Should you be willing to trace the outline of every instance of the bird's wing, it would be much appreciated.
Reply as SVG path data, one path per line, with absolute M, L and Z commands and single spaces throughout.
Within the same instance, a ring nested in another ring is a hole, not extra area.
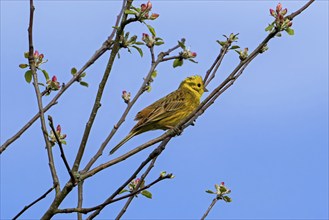
M 150 122 L 155 122 L 167 117 L 173 113 L 171 112 L 179 111 L 185 108 L 186 106 L 185 98 L 186 95 L 180 90 L 176 90 L 147 107 L 142 110 L 136 115 L 135 120 L 139 120 L 139 121 L 135 127 L 148 124 Z

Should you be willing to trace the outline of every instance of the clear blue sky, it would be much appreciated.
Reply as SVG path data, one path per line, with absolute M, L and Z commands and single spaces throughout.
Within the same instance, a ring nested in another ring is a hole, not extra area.
M 174 173 L 175 179 L 162 182 L 150 189 L 153 194 L 152 200 L 141 197 L 135 199 L 124 217 L 131 219 L 199 219 L 214 197 L 204 192 L 223 180 L 231 190 L 232 203 L 219 202 L 208 216 L 212 219 L 328 219 L 328 1 L 317 1 L 293 21 L 295 36 L 284 36 L 272 40 L 266 53 L 256 58 L 237 82 L 196 122 L 196 126 L 187 128 L 183 134 L 170 142 L 146 181 L 153 181 L 163 170 Z M 273 20 L 269 15 L 269 8 L 274 8 L 278 1 L 159 1 L 153 0 L 153 12 L 161 14 L 157 20 L 150 22 L 166 43 L 157 52 L 172 47 L 180 38 L 185 37 L 190 48 L 198 53 L 198 64 L 185 63 L 184 67 L 173 69 L 171 63 L 164 63 L 158 69 L 158 76 L 153 84 L 152 91 L 143 95 L 109 145 L 97 164 L 108 161 L 107 152 L 126 135 L 134 124 L 133 118 L 139 110 L 176 88 L 186 76 L 205 73 L 219 52 L 219 46 L 215 41 L 223 38 L 221 34 L 240 33 L 238 45 L 253 50 L 266 35 L 264 28 Z M 60 82 L 67 82 L 70 78 L 70 68 L 75 67 L 80 68 L 108 36 L 121 3 L 117 1 L 36 1 L 35 6 L 34 45 L 49 61 L 43 66 L 51 75 L 55 74 Z M 27 1 L 1 1 L 1 144 L 19 130 L 38 110 L 33 87 L 24 81 L 24 70 L 19 69 L 18 64 L 26 62 L 22 54 L 28 50 L 27 32 L 29 7 Z M 52 186 L 39 120 L 1 155 L 1 219 L 11 218 L 25 206 Z M 82 166 L 87 162 L 89 157 L 94 154 L 125 108 L 120 94 L 123 89 L 135 94 L 149 68 L 150 57 L 145 48 L 142 60 L 136 51 L 130 54 L 122 50 L 120 59 L 116 61 L 103 97 L 102 104 L 89 140 Z M 108 56 L 105 55 L 87 70 L 86 80 L 89 84 L 89 89 L 75 84 L 63 95 L 58 104 L 47 113 L 53 116 L 56 124 L 60 123 L 64 133 L 68 134 L 65 150 L 71 165 L 74 159 Z M 102 202 L 149 153 L 149 149 L 119 165 L 104 171 L 86 181 L 84 206 L 89 207 Z M 225 59 L 215 79 L 207 89 L 212 90 L 239 62 L 236 52 L 231 52 Z M 39 219 L 52 200 L 52 194 L 22 215 L 23 219 Z M 118 155 L 162 133 L 161 130 L 137 136 L 118 151 Z M 120 202 L 103 210 L 97 219 L 114 218 L 125 202 Z M 54 153 L 62 185 L 69 179 L 57 148 Z M 288 14 L 302 6 L 304 1 L 282 1 L 283 7 L 288 7 Z M 140 37 L 148 29 L 140 24 L 133 24 L 127 29 Z M 62 203 L 61 208 L 76 206 L 76 190 Z M 56 215 L 54 219 L 76 219 L 74 215 Z M 45 104 L 52 98 L 53 94 L 43 100 Z

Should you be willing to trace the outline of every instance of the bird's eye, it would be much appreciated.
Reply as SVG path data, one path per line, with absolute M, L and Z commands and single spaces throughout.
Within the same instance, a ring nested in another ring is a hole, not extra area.
M 199 83 L 196 85 L 199 87 L 201 87 L 201 84 Z

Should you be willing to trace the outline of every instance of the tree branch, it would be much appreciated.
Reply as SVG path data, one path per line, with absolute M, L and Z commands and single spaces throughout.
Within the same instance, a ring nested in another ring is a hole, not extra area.
M 54 189 L 55 189 L 56 186 L 55 185 L 49 189 L 42 195 L 34 201 L 28 205 L 23 208 L 14 218 L 13 216 L 13 220 L 15 220 L 21 215 L 28 209 L 38 202 L 44 198 Z
M 48 117 L 49 124 L 55 137 L 61 153 L 61 157 L 68 172 L 71 178 L 71 180 L 73 184 L 77 184 L 74 175 L 72 173 L 72 172 L 65 156 L 65 155 L 62 144 L 60 140 L 54 127 L 53 120 L 51 116 L 49 114 Z
M 83 184 L 84 182 L 82 181 L 78 183 L 78 203 L 77 208 L 79 208 L 77 209 L 82 208 L 83 200 Z M 82 220 L 82 213 L 77 213 L 77 218 L 78 220 Z
M 79 168 L 80 164 L 89 136 L 90 132 L 98 111 L 101 105 L 101 101 L 104 89 L 111 72 L 115 59 L 120 48 L 120 38 L 123 33 L 123 29 L 127 18 L 127 14 L 123 14 L 121 23 L 120 28 L 117 29 L 115 41 L 112 48 L 109 60 L 108 61 L 103 77 L 99 85 L 99 86 L 92 110 L 87 123 L 85 129 L 81 142 L 75 161 L 72 169 L 73 173 L 77 172 Z M 127 0 L 127 3 L 125 9 L 129 9 L 131 5 L 133 0 Z
M 218 199 L 216 198 L 214 198 L 211 203 L 210 205 L 202 217 L 201 220 L 204 220 L 207 216 L 216 203 L 217 203 Z
M 42 132 L 46 146 L 48 157 L 49 165 L 53 181 L 53 185 L 56 186 L 56 193 L 58 193 L 60 189 L 59 182 L 55 167 L 52 151 L 51 145 L 48 138 L 48 134 L 45 122 L 43 107 L 41 94 L 39 88 L 37 75 L 34 55 L 33 38 L 33 24 L 34 12 L 35 8 L 33 4 L 33 0 L 30 0 L 30 18 L 28 30 L 29 48 L 29 63 L 33 78 L 33 84 L 35 91 L 37 99 L 38 107 L 40 115 L 41 126 Z

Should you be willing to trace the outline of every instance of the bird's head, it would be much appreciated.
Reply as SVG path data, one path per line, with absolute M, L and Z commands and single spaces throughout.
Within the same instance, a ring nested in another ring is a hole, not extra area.
M 196 75 L 194 76 L 187 77 L 184 81 L 182 81 L 179 87 L 180 88 L 186 88 L 197 94 L 201 97 L 204 92 L 207 91 L 204 86 L 204 84 L 201 76 Z

